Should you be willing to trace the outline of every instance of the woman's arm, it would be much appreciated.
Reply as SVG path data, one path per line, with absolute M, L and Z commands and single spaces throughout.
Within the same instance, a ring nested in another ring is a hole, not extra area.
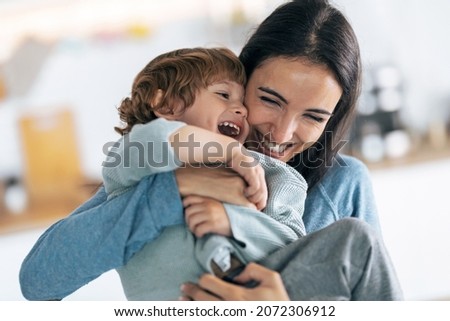
M 187 167 L 176 169 L 175 174 L 180 193 L 182 197 L 190 195 L 197 195 L 212 198 L 222 202 L 248 207 L 256 209 L 256 206 L 245 197 L 245 190 L 246 184 L 243 178 L 237 173 L 228 168 L 221 166 L 211 167 L 213 166 L 195 166 L 197 167 L 185 166 Z
M 103 188 L 92 198 L 76 210 L 68 217 L 57 222 L 42 235 L 23 262 L 20 271 L 20 284 L 24 297 L 30 300 L 54 300 L 63 298 L 108 270 L 124 265 L 128 260 L 148 242 L 156 238 L 166 226 L 184 223 L 182 206 L 173 173 L 169 172 L 148 177 L 144 179 L 135 187 L 125 193 L 110 200 L 106 201 L 106 194 Z
M 375 198 L 373 192 L 370 174 L 366 166 L 360 161 L 353 157 L 338 154 L 335 160 L 321 181 L 308 191 L 308 196 L 306 200 L 304 218 L 305 225 L 308 233 L 322 229 L 336 221 L 340 220 L 347 217 L 354 217 L 362 220 L 370 224 L 373 228 L 381 233 Z

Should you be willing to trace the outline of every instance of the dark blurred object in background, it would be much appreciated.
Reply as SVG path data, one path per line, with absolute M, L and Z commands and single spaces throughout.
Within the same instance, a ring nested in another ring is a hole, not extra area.
M 412 143 L 410 135 L 401 120 L 401 113 L 404 107 L 404 91 L 401 75 L 398 69 L 394 66 L 389 65 L 385 65 L 371 70 L 364 79 L 363 89 L 360 101 L 358 107 L 358 113 L 352 131 L 350 141 L 350 152 L 368 162 L 373 163 L 382 161 L 387 158 L 394 159 L 404 157 L 410 152 Z

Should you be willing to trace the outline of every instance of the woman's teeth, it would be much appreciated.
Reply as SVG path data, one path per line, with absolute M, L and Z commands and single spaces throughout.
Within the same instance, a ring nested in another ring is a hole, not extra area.
M 264 148 L 265 148 L 271 152 L 273 152 L 279 154 L 283 153 L 289 145 L 290 144 L 286 144 L 282 145 L 271 142 L 264 140 L 263 139 L 263 144 Z

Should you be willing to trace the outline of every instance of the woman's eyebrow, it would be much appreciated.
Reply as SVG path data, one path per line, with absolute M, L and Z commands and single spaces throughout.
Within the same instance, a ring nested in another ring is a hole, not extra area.
M 324 109 L 316 108 L 310 108 L 305 111 L 307 111 L 316 113 L 321 114 L 327 115 L 329 116 L 333 116 L 333 113 L 331 113 Z
M 258 87 L 258 89 L 272 95 L 277 97 L 278 98 L 286 104 L 288 104 L 287 98 L 286 100 L 282 95 L 275 91 L 269 88 L 265 87 Z

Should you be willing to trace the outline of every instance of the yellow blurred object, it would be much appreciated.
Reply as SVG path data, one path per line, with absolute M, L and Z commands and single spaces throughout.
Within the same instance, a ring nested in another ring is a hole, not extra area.
M 231 20 L 232 25 L 235 26 L 240 26 L 245 25 L 249 22 L 244 11 L 240 8 L 237 8 L 239 9 L 235 9 L 232 13 Z
M 73 116 L 70 110 L 59 110 L 49 114 L 29 115 L 21 117 L 19 123 L 23 149 L 25 170 L 25 181 L 30 207 L 48 207 L 64 205 L 73 207 L 78 205 L 87 198 L 86 192 L 82 188 L 86 181 L 82 173 L 76 141 Z
M 128 27 L 128 34 L 136 38 L 146 38 L 150 36 L 152 32 L 151 33 L 151 29 L 146 25 L 142 24 L 134 24 Z
M 4 183 L 0 180 L 0 218 L 5 212 L 6 214 L 6 208 L 4 200 L 5 200 L 5 187 Z
M 4 78 L 0 75 L 0 100 L 1 100 L 5 99 L 7 95 L 7 91 L 5 82 Z

